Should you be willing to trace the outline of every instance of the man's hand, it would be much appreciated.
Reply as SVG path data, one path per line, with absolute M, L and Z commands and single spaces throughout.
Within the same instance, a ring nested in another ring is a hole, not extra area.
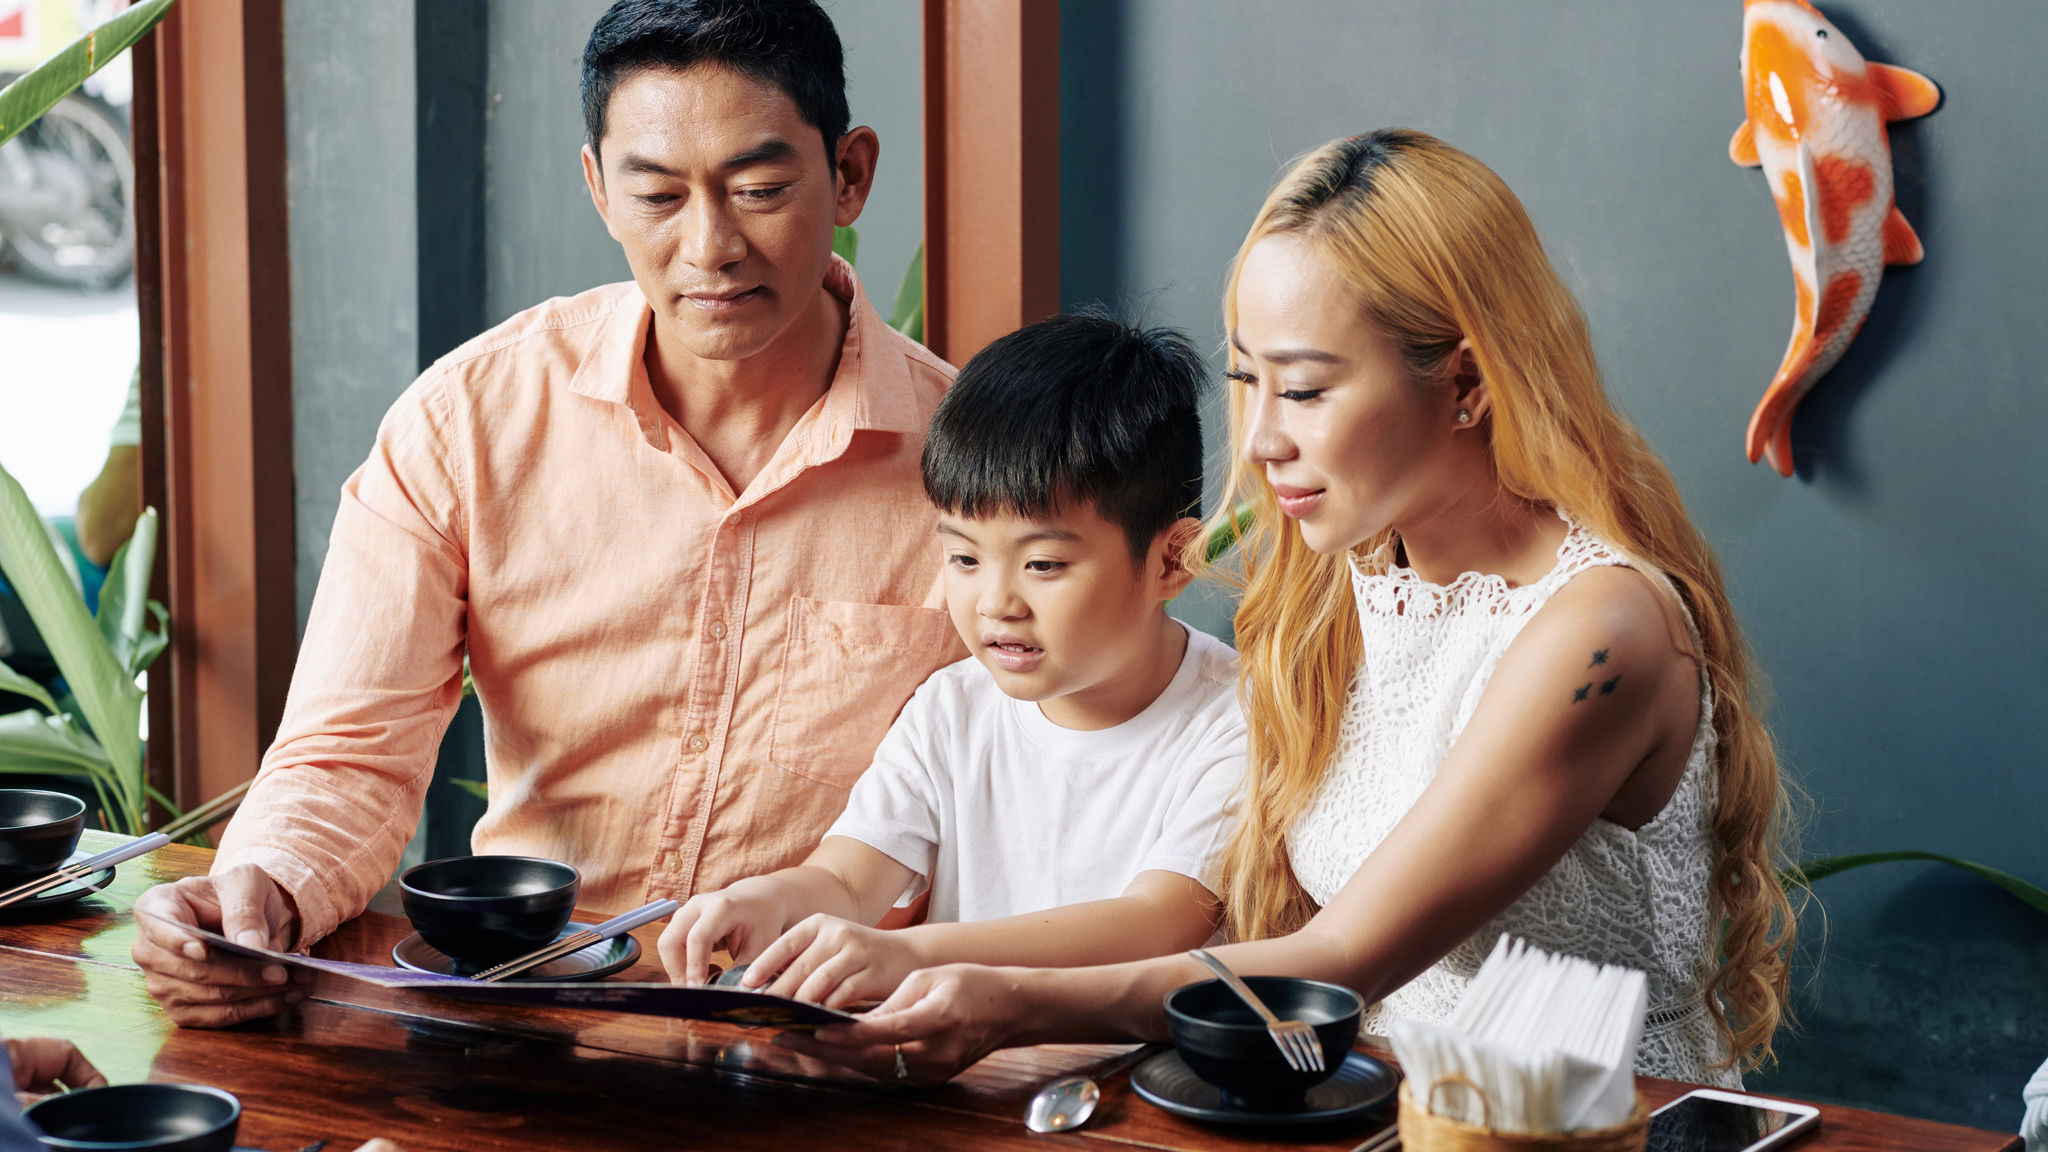
M 658 953 L 672 983 L 686 985 L 706 984 L 712 955 L 722 949 L 740 963 L 750 962 L 761 949 L 781 935 L 795 916 L 790 906 L 790 894 L 783 883 L 772 876 L 759 876 L 742 880 L 722 890 L 693 897 L 674 915 L 658 940 Z
M 276 963 L 263 963 L 212 951 L 204 941 L 180 929 L 180 925 L 202 926 L 242 945 L 280 950 L 289 946 L 297 930 L 296 910 L 279 885 L 255 865 L 241 865 L 212 876 L 187 878 L 146 891 L 135 904 L 138 935 L 131 956 L 146 974 L 146 987 L 176 1024 L 189 1027 L 224 1027 L 279 1012 L 305 999 L 311 975 Z
M 940 1084 L 998 1048 L 1010 1044 L 1021 1031 L 1026 998 L 1020 985 L 1028 970 L 955 964 L 913 972 L 882 1005 L 855 1022 L 823 1028 L 811 1035 L 790 1031 L 777 1034 L 772 1043 L 864 1072 L 884 1082 L 897 1080 L 895 1065 L 899 1054 L 909 1075 L 903 1079 L 916 1084 Z
M 753 962 L 741 985 L 836 1008 L 879 1002 L 889 997 L 909 974 L 928 963 L 916 950 L 914 933 L 865 927 L 834 916 L 815 914 L 804 919 L 773 942 Z

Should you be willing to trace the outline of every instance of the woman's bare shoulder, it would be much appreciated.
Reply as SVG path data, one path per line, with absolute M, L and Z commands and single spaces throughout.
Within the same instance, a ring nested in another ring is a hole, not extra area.
M 1533 617 L 1522 635 L 1540 646 L 1560 645 L 1567 648 L 1601 642 L 1628 645 L 1632 653 L 1658 663 L 1677 662 L 1696 668 L 1691 635 L 1684 609 L 1669 584 L 1652 575 L 1624 565 L 1604 565 L 1581 572 L 1565 583 Z
M 1506 652 L 1495 674 L 1506 696 L 1521 700 L 1563 735 L 1590 723 L 1595 731 L 1612 729 L 1611 706 L 1622 706 L 1639 737 L 1657 740 L 1691 723 L 1697 713 L 1698 669 L 1682 608 L 1664 583 L 1631 568 L 1615 565 L 1589 569 L 1572 578 L 1534 615 Z

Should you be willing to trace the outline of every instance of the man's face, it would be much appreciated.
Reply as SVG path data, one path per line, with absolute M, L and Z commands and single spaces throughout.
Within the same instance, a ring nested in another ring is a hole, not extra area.
M 833 227 L 857 219 L 872 172 L 874 133 L 859 128 L 841 140 L 838 157 L 828 156 L 819 129 L 805 122 L 791 98 L 774 85 L 712 63 L 683 70 L 644 68 L 621 81 L 610 98 L 600 160 L 584 149 L 585 178 L 609 232 L 621 244 L 636 281 L 664 326 L 688 354 L 711 360 L 743 360 L 769 349 L 799 318 L 814 316 L 830 257 Z M 857 154 L 851 166 L 840 163 L 850 148 Z

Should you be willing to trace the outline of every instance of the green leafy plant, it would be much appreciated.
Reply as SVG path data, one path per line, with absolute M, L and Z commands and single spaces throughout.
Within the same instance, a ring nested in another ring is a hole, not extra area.
M 1943 864 L 1968 872 L 1997 885 L 2038 911 L 2048 915 L 2048 891 L 2003 871 L 1960 858 L 1918 850 L 1896 850 L 1870 853 L 1838 855 L 1812 860 L 1787 870 L 1781 877 L 1783 883 L 1811 885 L 1815 881 L 1846 871 L 1876 864 L 1907 861 L 1923 861 Z
M 1217 526 L 1204 541 L 1204 560 L 1208 563 L 1213 563 L 1235 546 L 1256 515 L 1253 506 L 1249 502 L 1240 504 L 1234 509 L 1230 520 Z
M 925 324 L 924 276 L 924 253 L 921 243 L 914 253 L 899 284 L 888 322 L 891 328 L 913 340 L 923 343 Z M 834 230 L 833 252 L 851 264 L 855 262 L 859 244 L 858 231 L 852 227 L 836 226 Z
M 858 230 L 849 226 L 835 226 L 833 238 L 833 253 L 843 259 L 850 265 L 856 262 L 859 239 Z
M 889 326 L 913 340 L 923 344 L 925 332 L 924 257 L 923 244 L 916 249 L 900 282 L 889 320 Z
M 114 57 L 138 41 L 167 15 L 175 0 L 144 0 L 98 27 L 0 91 L 0 144 L 5 142 L 40 117 Z
M 49 774 L 87 779 L 97 795 L 106 826 L 135 835 L 146 830 L 150 801 L 174 807 L 145 782 L 140 724 L 144 694 L 135 681 L 168 645 L 168 613 L 147 595 L 158 535 L 155 509 L 145 509 L 129 542 L 113 558 L 96 617 L 89 613 L 59 558 L 41 518 L 14 477 L 0 467 L 0 565 L 46 642 L 69 690 L 61 695 L 0 662 L 0 688 L 33 701 L 38 707 L 0 716 L 0 772 Z

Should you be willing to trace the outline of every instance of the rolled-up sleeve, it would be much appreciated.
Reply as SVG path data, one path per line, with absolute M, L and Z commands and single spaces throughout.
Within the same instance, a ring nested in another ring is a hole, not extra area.
M 449 455 L 461 440 L 449 430 L 432 374 L 414 385 L 385 418 L 370 458 L 346 481 L 281 725 L 246 801 L 225 832 L 214 868 L 256 863 L 286 889 L 299 907 L 301 945 L 319 939 L 359 912 L 389 878 L 415 828 L 443 734 L 460 701 L 467 583 L 460 476 Z

